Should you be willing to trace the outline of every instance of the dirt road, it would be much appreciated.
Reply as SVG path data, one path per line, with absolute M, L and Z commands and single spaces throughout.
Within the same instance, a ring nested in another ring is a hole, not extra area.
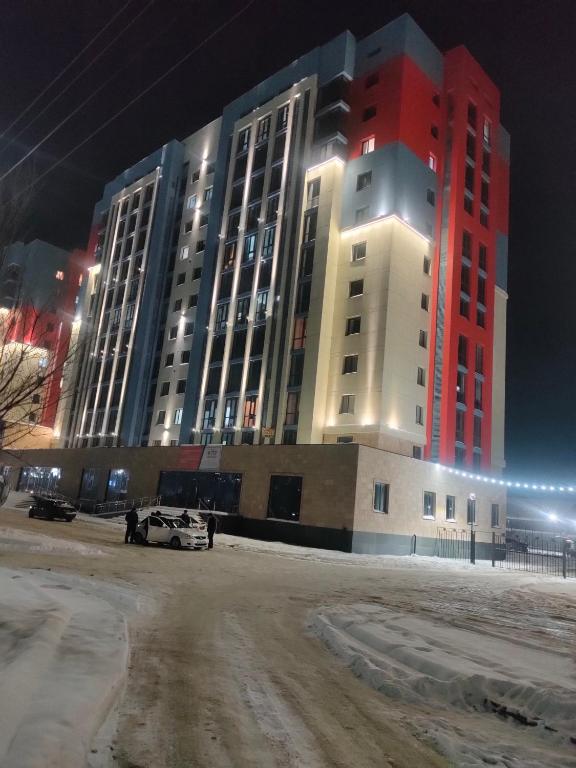
M 450 765 L 425 740 L 415 738 L 412 723 L 414 710 L 369 688 L 332 656 L 306 628 L 312 613 L 321 606 L 369 602 L 436 614 L 449 609 L 454 620 L 479 620 L 481 612 L 495 614 L 504 627 L 510 614 L 509 601 L 498 602 L 498 595 L 511 588 L 511 581 L 497 582 L 493 573 L 453 581 L 450 574 L 408 568 L 405 572 L 334 562 L 316 562 L 269 552 L 256 552 L 218 542 L 214 552 L 177 552 L 124 545 L 115 526 L 77 521 L 71 525 L 26 520 L 19 512 L 0 511 L 0 525 L 54 534 L 97 546 L 106 554 L 98 557 L 52 556 L 41 553 L 4 552 L 0 561 L 9 567 L 50 568 L 134 586 L 154 599 L 154 609 L 137 617 L 131 625 L 131 659 L 126 691 L 117 708 L 118 729 L 112 745 L 113 764 L 122 768 L 246 768 L 320 768 L 334 766 L 361 768 L 386 767 L 424 768 Z M 548 625 L 541 616 L 533 631 L 549 634 L 550 643 L 569 645 L 574 618 Z M 474 600 L 483 589 L 494 595 L 493 601 Z M 550 604 L 548 617 L 565 608 Z M 528 600 L 520 610 L 532 611 Z

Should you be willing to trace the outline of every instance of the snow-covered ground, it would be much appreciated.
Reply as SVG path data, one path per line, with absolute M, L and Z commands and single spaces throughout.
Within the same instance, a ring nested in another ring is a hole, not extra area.
M 106 554 L 104 549 L 72 540 L 63 539 L 53 536 L 30 531 L 23 531 L 12 528 L 0 528 L 0 554 L 5 551 L 33 552 L 47 554 L 74 554 L 84 556 L 102 556 Z
M 137 607 L 137 597 L 127 589 L 43 570 L 21 572 L 0 567 L 0 768 L 76 768 L 85 763 L 91 740 L 102 723 L 124 679 L 128 655 L 126 615 Z

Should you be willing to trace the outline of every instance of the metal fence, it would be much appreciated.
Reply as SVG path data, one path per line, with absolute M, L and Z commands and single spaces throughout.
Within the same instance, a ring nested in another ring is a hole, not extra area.
M 443 528 L 437 531 L 434 550 L 435 556 L 475 563 L 476 559 L 491 560 L 492 566 L 514 570 L 521 570 L 568 578 L 576 578 L 576 546 L 574 540 L 538 531 L 522 530 L 510 530 L 503 534 L 497 534 L 492 531 L 488 534 L 472 530 L 451 530 Z

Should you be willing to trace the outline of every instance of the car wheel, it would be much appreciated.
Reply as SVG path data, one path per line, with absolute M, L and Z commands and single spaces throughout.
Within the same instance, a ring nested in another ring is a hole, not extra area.
M 134 535 L 134 543 L 140 545 L 144 545 L 146 542 L 143 536 L 140 532 L 136 532 Z
M 33 518 L 34 516 L 34 511 L 31 509 L 30 509 L 28 514 L 29 518 Z
M 173 536 L 170 540 L 169 545 L 171 548 L 178 549 L 181 547 L 181 542 L 179 537 L 177 536 Z
M 73 522 L 71 521 L 75 518 L 71 517 L 66 517 L 65 520 L 67 522 Z

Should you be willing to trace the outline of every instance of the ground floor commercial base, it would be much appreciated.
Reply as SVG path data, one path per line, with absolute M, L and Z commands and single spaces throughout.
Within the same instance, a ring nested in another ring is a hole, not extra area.
M 441 555 L 451 546 L 457 546 L 475 532 L 477 557 L 489 557 L 492 534 L 501 534 L 506 528 L 506 491 L 497 483 L 485 483 L 468 474 L 455 474 L 435 464 L 357 444 L 334 445 L 228 446 L 201 446 L 24 450 L 2 456 L 3 470 L 13 489 L 32 492 L 46 489 L 64 494 L 88 511 L 100 512 L 119 509 L 133 501 L 139 507 L 156 500 L 164 506 L 216 512 L 222 531 L 255 538 L 357 553 L 408 555 L 412 554 Z

